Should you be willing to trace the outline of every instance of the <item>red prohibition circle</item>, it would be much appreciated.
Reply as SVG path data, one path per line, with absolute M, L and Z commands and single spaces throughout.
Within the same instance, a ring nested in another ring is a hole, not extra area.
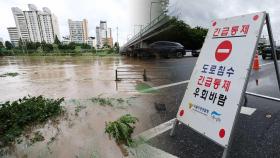
M 225 131 L 222 127 L 222 129 L 220 129 L 219 133 L 219 137 L 222 138 L 225 136 Z
M 184 114 L 184 110 L 182 109 L 181 111 L 180 109 L 179 116 L 183 116 Z
M 221 62 L 225 60 L 229 57 L 232 50 L 232 43 L 228 40 L 224 40 L 226 41 L 221 42 L 218 46 L 215 52 L 215 57 L 217 61 Z

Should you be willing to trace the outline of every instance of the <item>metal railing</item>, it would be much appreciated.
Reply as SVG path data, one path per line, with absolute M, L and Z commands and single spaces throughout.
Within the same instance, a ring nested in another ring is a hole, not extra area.
M 124 46 L 126 46 L 130 44 L 134 41 L 139 38 L 144 34 L 150 29 L 154 26 L 155 26 L 155 24 L 159 23 L 159 22 L 167 17 L 168 17 L 165 13 L 164 11 L 163 13 L 159 15 L 159 16 L 154 19 L 147 25 L 142 29 L 135 35 L 130 39 L 129 40 Z
M 115 81 L 120 81 L 125 79 L 128 80 L 139 79 L 143 79 L 143 81 L 147 81 L 147 76 L 146 69 L 142 70 L 144 71 L 140 70 L 130 70 L 132 71 L 126 70 L 120 70 L 116 69 L 115 72 Z

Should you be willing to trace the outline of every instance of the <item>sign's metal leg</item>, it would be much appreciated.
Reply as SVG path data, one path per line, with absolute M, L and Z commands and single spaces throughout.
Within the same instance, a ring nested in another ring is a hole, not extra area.
M 228 153 L 228 147 L 224 148 L 224 149 L 223 153 L 222 158 L 226 158 Z
M 278 83 L 279 90 L 280 92 L 280 78 L 279 69 L 277 61 L 277 57 L 275 49 L 276 48 L 274 44 L 274 40 L 271 27 L 269 15 L 267 12 L 266 17 L 266 22 L 269 38 L 270 43 L 272 54 L 272 55 L 274 63 L 276 74 L 277 79 Z
M 176 127 L 178 126 L 179 121 L 177 119 L 176 117 L 173 123 L 173 126 L 170 132 L 170 136 L 174 136 L 175 134 Z

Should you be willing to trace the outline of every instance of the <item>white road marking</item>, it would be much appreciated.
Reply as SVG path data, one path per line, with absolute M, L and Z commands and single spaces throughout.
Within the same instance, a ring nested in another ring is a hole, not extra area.
M 151 146 L 145 143 L 139 145 L 135 148 L 131 148 L 127 149 L 129 150 L 131 154 L 129 154 L 128 158 L 173 158 L 177 158 L 177 157 L 166 152 L 157 148 Z M 167 131 L 172 129 L 173 124 L 176 118 L 174 118 L 157 126 L 147 130 L 134 137 L 134 139 L 145 142 Z M 256 110 L 255 108 L 245 107 L 241 107 L 241 109 L 240 113 L 243 114 L 248 115 L 252 115 Z
M 134 138 L 138 139 L 137 138 L 145 139 L 143 140 L 148 140 L 167 131 L 171 129 L 173 124 L 175 120 L 175 119 L 176 118 L 172 119 L 157 126 L 147 130 L 134 137 Z M 240 113 L 243 114 L 248 115 L 252 115 L 256 110 L 256 108 L 246 107 L 242 106 L 241 109 Z
M 178 82 L 170 84 L 159 86 L 146 89 L 145 89 L 140 92 L 147 92 L 156 90 L 165 88 L 174 86 L 187 83 L 189 82 L 189 80 L 185 80 L 185 81 Z
M 128 158 L 178 158 L 178 157 L 164 151 L 160 149 L 159 149 L 147 144 L 143 144 L 139 145 L 135 148 L 129 148 L 129 150 L 130 154 L 129 154 Z
M 262 64 L 259 66 L 264 66 L 269 65 L 274 63 L 275 62 L 270 62 L 268 63 Z M 279 63 L 280 61 L 276 61 Z
M 170 120 L 159 125 L 153 128 L 147 130 L 134 137 L 134 139 L 138 140 L 139 142 L 143 142 L 143 143 L 139 145 L 135 148 L 128 148 L 130 154 L 129 155 L 127 158 L 177 158 L 177 157 L 160 149 L 156 148 L 151 146 L 144 142 L 146 141 L 171 129 L 174 121 L 175 121 L 175 117 L 174 119 Z
M 157 126 L 143 132 L 136 136 L 135 138 L 139 138 L 141 139 L 148 140 L 156 136 L 165 132 L 166 132 L 166 131 L 171 129 L 174 121 L 175 121 L 175 117 L 174 119 L 172 119 Z
M 256 108 L 246 107 L 242 106 L 241 109 L 240 113 L 243 114 L 248 115 L 252 115 L 256 110 Z
M 146 141 L 155 137 L 158 135 L 159 135 L 173 128 L 172 127 L 172 126 L 175 120 L 175 119 L 176 118 L 172 119 L 157 126 L 147 130 L 134 137 L 136 139 L 140 139 L 138 138 L 142 139 L 146 140 Z M 242 106 L 241 109 L 240 113 L 243 114 L 248 115 L 252 115 L 256 110 L 256 108 L 246 107 Z

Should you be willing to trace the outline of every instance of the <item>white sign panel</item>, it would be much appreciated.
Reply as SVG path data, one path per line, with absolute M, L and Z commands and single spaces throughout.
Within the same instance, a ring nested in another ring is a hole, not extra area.
M 190 81 L 177 115 L 178 120 L 221 145 L 225 147 L 228 145 L 229 139 L 240 101 L 242 97 L 244 89 L 247 83 L 248 73 L 251 67 L 251 64 L 259 37 L 264 23 L 266 12 L 260 12 L 252 14 L 223 19 L 213 20 L 210 27 L 195 67 L 192 73 Z

